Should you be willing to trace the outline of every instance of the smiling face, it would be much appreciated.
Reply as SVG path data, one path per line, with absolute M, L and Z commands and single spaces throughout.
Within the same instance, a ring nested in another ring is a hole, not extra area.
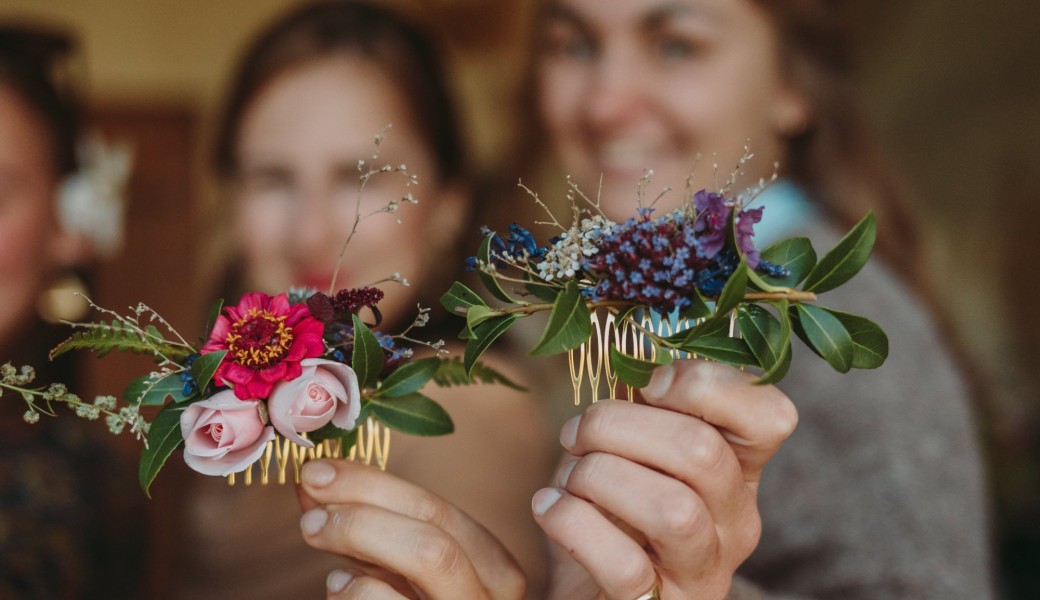
M 765 14 L 749 0 L 556 0 L 551 3 L 542 24 L 542 39 L 538 69 L 541 112 L 551 139 L 563 166 L 587 192 L 596 192 L 602 176 L 602 201 L 608 216 L 619 219 L 631 215 L 635 200 L 634 189 L 647 168 L 655 171 L 647 197 L 668 186 L 675 190 L 661 201 L 664 207 L 680 203 L 686 178 L 694 169 L 693 187 L 713 189 L 726 180 L 748 145 L 754 155 L 741 182 L 748 185 L 773 173 L 774 161 L 783 161 L 783 136 L 805 126 L 806 112 L 799 95 L 787 88 L 780 72 L 775 30 Z M 719 175 L 712 174 L 712 161 L 719 165 Z
M 271 293 L 284 292 L 291 286 L 305 286 L 328 292 L 339 254 L 352 229 L 358 211 L 359 181 L 358 160 L 371 161 L 374 137 L 388 124 L 393 125 L 381 145 L 378 164 L 403 165 L 418 177 L 419 184 L 406 189 L 406 177 L 393 173 L 377 175 L 369 180 L 361 194 L 360 215 L 368 215 L 411 192 L 421 203 L 403 205 L 397 214 L 376 214 L 363 220 L 348 247 L 336 283 L 337 288 L 362 287 L 398 271 L 413 284 L 406 289 L 396 284 L 379 285 L 388 293 L 380 306 L 384 314 L 401 315 L 414 305 L 415 290 L 421 286 L 438 249 L 453 236 L 462 211 L 451 188 L 438 182 L 435 161 L 429 146 L 415 127 L 408 103 L 394 82 L 374 65 L 347 55 L 305 62 L 276 77 L 257 94 L 244 113 L 236 146 L 238 166 L 235 223 L 239 248 L 243 253 L 247 284 L 254 289 Z

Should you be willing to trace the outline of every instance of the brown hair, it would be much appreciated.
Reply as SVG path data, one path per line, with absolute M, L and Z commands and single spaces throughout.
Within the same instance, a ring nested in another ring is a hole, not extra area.
M 77 169 L 76 146 L 81 126 L 81 112 L 77 101 L 70 87 L 59 77 L 61 65 L 73 54 L 74 44 L 69 37 L 57 31 L 25 26 L 5 25 L 0 27 L 0 85 L 10 89 L 37 113 L 48 130 L 54 152 L 54 166 L 58 175 L 65 175 Z
M 448 91 L 436 46 L 426 33 L 397 13 L 367 3 L 340 1 L 317 2 L 298 8 L 278 20 L 261 34 L 246 51 L 232 86 L 218 131 L 214 165 L 221 176 L 230 178 L 237 170 L 236 143 L 243 114 L 259 91 L 276 77 L 291 68 L 305 62 L 339 54 L 354 55 L 378 64 L 404 92 L 417 125 L 434 153 L 440 178 L 451 179 L 464 175 L 464 155 L 452 101 Z
M 879 224 L 878 251 L 915 286 L 919 283 L 916 260 L 919 255 L 917 234 L 905 205 L 900 185 L 882 157 L 859 101 L 853 78 L 855 67 L 846 16 L 834 2 L 826 0 L 756 0 L 756 4 L 769 16 L 777 32 L 781 66 L 790 81 L 804 96 L 810 108 L 806 129 L 788 138 L 782 171 L 800 186 L 842 225 L 849 226 L 871 210 L 876 213 Z

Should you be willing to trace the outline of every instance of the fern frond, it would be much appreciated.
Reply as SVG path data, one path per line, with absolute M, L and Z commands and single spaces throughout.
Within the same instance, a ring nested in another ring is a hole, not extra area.
M 433 380 L 439 387 L 448 387 L 461 385 L 486 384 L 500 384 L 515 390 L 523 392 L 528 390 L 514 382 L 501 373 L 482 362 L 475 363 L 472 370 L 472 376 L 467 376 L 465 366 L 462 359 L 457 356 L 442 360 Z
M 191 349 L 173 345 L 166 341 L 154 327 L 149 326 L 145 332 L 136 331 L 118 320 L 114 320 L 110 323 L 95 323 L 80 325 L 85 328 L 78 331 L 52 349 L 48 357 L 52 359 L 73 350 L 88 350 L 95 351 L 99 359 L 113 350 L 152 355 L 158 358 L 164 357 L 174 361 L 183 360 L 189 353 Z

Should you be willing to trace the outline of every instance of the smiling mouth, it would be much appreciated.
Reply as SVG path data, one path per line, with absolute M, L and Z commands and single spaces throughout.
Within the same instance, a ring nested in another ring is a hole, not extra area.
M 597 162 L 604 172 L 636 172 L 640 174 L 645 170 L 657 167 L 668 158 L 668 153 L 664 151 L 663 144 L 629 140 L 620 140 L 604 143 L 595 147 L 594 154 Z

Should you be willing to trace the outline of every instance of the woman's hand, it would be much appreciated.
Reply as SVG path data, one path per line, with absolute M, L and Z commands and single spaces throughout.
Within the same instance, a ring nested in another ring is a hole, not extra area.
M 347 570 L 333 572 L 329 578 L 328 598 L 483 600 L 517 600 L 523 597 L 526 584 L 522 571 L 509 553 L 497 539 L 463 512 L 429 491 L 374 468 L 342 460 L 322 460 L 308 463 L 302 468 L 301 504 L 306 511 L 301 520 L 305 540 L 313 547 L 348 557 L 352 562 Z
M 760 471 L 794 429 L 798 416 L 791 401 L 773 386 L 753 386 L 754 376 L 720 364 L 701 361 L 681 361 L 657 369 L 649 385 L 642 392 L 646 405 L 617 400 L 599 401 L 563 426 L 560 439 L 569 454 L 557 471 L 557 487 L 536 492 L 532 505 L 537 522 L 555 543 L 549 598 L 556 600 L 634 600 L 658 585 L 663 600 L 725 598 L 735 571 L 757 545 L 761 527 L 756 497 Z

